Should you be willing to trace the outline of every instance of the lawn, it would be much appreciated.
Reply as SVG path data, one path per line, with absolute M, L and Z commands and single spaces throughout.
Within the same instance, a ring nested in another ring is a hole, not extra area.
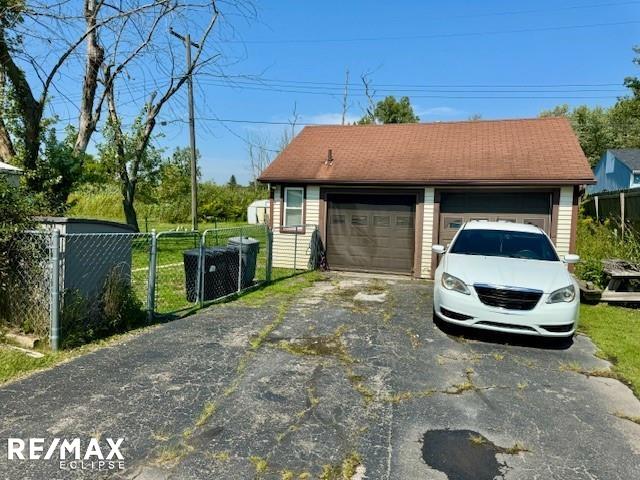
M 636 396 L 640 397 L 640 310 L 599 304 L 594 306 L 588 305 L 581 306 L 580 330 L 590 336 L 599 349 L 602 355 L 613 363 L 613 370 L 630 384 Z

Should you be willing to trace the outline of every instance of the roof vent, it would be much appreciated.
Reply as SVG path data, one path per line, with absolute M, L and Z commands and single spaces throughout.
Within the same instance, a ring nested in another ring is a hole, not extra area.
M 332 152 L 332 149 L 328 149 L 328 153 L 327 158 L 324 164 L 329 166 L 333 165 L 334 160 Z

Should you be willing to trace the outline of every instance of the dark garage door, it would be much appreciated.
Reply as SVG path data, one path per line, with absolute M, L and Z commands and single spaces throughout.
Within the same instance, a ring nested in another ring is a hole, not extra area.
M 519 191 L 498 193 L 492 192 L 462 192 L 441 192 L 439 236 L 439 243 L 445 245 L 449 244 L 457 231 L 463 223 L 472 220 L 505 221 L 537 225 L 550 235 L 551 221 L 551 192 L 535 192 Z
M 357 195 L 337 194 L 328 196 L 327 227 L 327 259 L 331 268 L 398 273 L 411 273 L 413 269 L 415 241 L 415 209 L 416 197 L 405 195 Z

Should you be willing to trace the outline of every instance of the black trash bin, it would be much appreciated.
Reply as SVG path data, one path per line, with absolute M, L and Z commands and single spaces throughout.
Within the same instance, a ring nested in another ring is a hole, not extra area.
M 204 265 L 203 279 L 204 283 L 203 296 L 204 301 L 216 299 L 237 291 L 238 284 L 239 250 L 233 247 L 204 248 Z M 198 298 L 197 285 L 199 249 L 192 249 L 183 252 L 185 273 L 186 299 L 190 302 L 196 302 Z
M 240 237 L 231 237 L 228 241 L 228 245 L 242 251 L 242 277 L 241 284 L 242 288 L 246 288 L 252 285 L 255 275 L 260 244 L 259 240 L 249 237 L 244 236 Z

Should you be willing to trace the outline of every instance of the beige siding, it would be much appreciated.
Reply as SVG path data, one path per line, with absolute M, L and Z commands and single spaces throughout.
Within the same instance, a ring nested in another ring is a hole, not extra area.
M 283 191 L 281 187 L 276 187 L 274 193 L 273 216 L 273 227 L 274 231 L 273 246 L 273 266 L 277 268 L 294 268 L 294 262 L 297 269 L 306 269 L 309 259 L 309 246 L 313 229 L 312 227 L 307 228 L 305 234 L 280 233 L 279 229 L 281 224 L 280 214 L 281 204 L 283 200 Z M 319 207 L 319 186 L 306 186 L 305 216 L 306 215 L 305 221 L 307 225 L 318 225 L 320 216 Z
M 430 278 L 431 274 L 431 265 L 432 253 L 431 251 L 434 225 L 433 221 L 434 211 L 434 188 L 430 187 L 425 188 L 423 219 L 422 244 L 421 273 L 421 278 Z
M 556 248 L 560 257 L 569 253 L 571 236 L 571 230 L 573 203 L 573 186 L 567 186 L 561 188 L 558 212 L 557 230 L 556 239 Z

